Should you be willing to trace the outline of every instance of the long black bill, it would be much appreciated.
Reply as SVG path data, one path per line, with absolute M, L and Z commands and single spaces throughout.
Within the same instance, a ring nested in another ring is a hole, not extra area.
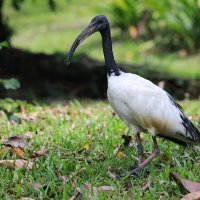
M 96 24 L 90 23 L 81 33 L 76 39 L 72 45 L 67 55 L 66 64 L 69 65 L 74 52 L 75 52 L 76 48 L 88 37 L 92 34 L 97 31 L 97 29 L 95 25 Z

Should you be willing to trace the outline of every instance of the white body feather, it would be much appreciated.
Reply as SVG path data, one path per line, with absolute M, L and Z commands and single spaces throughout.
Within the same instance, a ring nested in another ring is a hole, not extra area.
M 184 126 L 182 125 L 181 112 L 177 107 L 173 105 L 169 98 L 168 94 L 162 89 L 151 82 L 139 76 L 134 74 L 121 72 L 121 76 L 112 76 L 108 77 L 108 89 L 107 93 L 109 102 L 115 111 L 118 115 L 133 131 L 136 135 L 139 131 L 147 130 L 153 135 L 157 134 L 173 138 L 179 139 L 185 142 L 189 141 L 188 140 L 185 132 Z

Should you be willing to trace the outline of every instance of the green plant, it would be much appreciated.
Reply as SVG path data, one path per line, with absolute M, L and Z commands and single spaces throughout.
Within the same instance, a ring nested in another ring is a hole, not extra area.
M 176 1 L 172 0 L 164 1 L 160 1 L 152 0 L 148 1 L 146 0 L 145 5 L 152 13 L 152 18 L 150 21 L 149 27 L 152 29 L 155 35 L 155 40 L 157 44 L 166 45 L 171 48 L 176 50 L 177 49 L 184 48 L 192 52 L 197 51 L 200 46 L 200 40 L 199 42 L 200 34 L 200 28 L 199 24 L 200 20 L 200 0 L 192 0 L 188 1 L 186 0 Z
M 121 32 L 129 31 L 127 30 L 131 27 L 136 27 L 140 21 L 141 11 L 139 8 L 139 1 L 137 0 L 113 0 L 111 4 L 111 10 L 113 14 L 114 25 L 115 25 L 121 29 L 123 31 Z
M 156 44 L 169 48 L 171 50 L 176 50 L 184 48 L 190 52 L 196 52 L 200 47 L 200 28 L 199 24 L 200 20 L 200 0 L 179 0 L 170 0 L 166 1 L 148 0 L 141 1 L 137 0 L 113 0 L 111 5 L 111 9 L 113 14 L 114 24 L 120 28 L 124 32 L 130 31 L 130 27 L 136 27 L 136 36 L 141 35 L 140 32 L 141 23 L 146 32 L 142 31 L 146 38 L 153 38 Z
M 0 85 L 1 85 L 6 89 L 10 89 L 15 90 L 19 88 L 20 86 L 20 84 L 18 80 L 14 78 L 9 78 L 11 79 L 0 79 Z

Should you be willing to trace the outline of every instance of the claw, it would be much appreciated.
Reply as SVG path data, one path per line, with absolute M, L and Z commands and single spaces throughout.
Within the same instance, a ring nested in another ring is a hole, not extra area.
M 139 170 L 137 168 L 132 170 L 128 173 L 131 175 L 135 175 L 138 179 L 140 175 L 139 173 Z
M 131 175 L 135 175 L 138 179 L 140 175 L 139 176 L 139 171 L 136 167 L 136 169 L 134 169 L 128 172 L 124 173 L 120 175 L 117 175 L 115 178 L 117 179 L 126 178 L 130 176 Z

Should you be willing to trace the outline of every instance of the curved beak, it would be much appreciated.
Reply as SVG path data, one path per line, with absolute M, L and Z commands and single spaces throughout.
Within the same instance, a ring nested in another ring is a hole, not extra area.
M 96 24 L 91 22 L 80 34 L 75 40 L 70 49 L 67 55 L 67 58 L 65 63 L 68 65 L 69 65 L 74 52 L 75 52 L 76 48 L 87 38 L 92 34 L 97 31 L 98 31 L 98 27 L 95 25 Z

